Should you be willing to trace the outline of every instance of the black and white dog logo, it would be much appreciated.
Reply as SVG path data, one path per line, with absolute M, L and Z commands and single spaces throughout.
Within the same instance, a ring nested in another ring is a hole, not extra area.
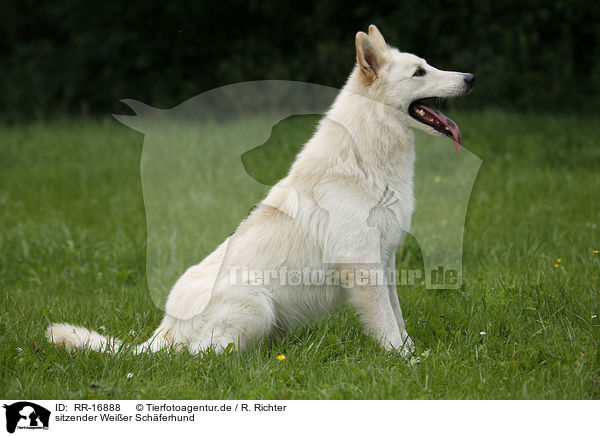
M 48 429 L 50 415 L 50 411 L 34 403 L 28 402 L 17 402 L 10 405 L 2 405 L 6 410 L 6 428 L 9 433 L 14 433 L 16 428 L 23 429 Z

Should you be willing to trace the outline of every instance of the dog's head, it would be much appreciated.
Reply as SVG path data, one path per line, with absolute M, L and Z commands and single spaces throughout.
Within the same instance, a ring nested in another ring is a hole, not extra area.
M 453 97 L 465 94 L 474 86 L 475 79 L 474 74 L 439 70 L 431 66 L 423 59 L 408 53 L 403 53 L 387 44 L 376 26 L 370 25 L 368 35 L 359 31 L 356 36 L 357 70 L 356 74 L 366 96 L 377 100 L 397 110 L 399 115 L 407 125 L 424 131 L 430 134 L 453 137 L 458 152 L 462 143 L 460 131 L 456 123 L 439 111 L 425 104 L 423 100 L 429 99 Z

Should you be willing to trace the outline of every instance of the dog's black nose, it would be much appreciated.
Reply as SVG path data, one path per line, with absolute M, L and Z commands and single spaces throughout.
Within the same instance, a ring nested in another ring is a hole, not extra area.
M 470 88 L 468 89 L 472 88 L 475 82 L 475 77 L 474 75 L 470 73 L 466 73 L 464 76 L 464 80 L 467 85 Z

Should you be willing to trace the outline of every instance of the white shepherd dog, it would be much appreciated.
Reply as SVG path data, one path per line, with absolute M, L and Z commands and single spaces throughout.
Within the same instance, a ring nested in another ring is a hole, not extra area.
M 394 271 L 396 251 L 410 227 L 413 210 L 414 128 L 432 134 L 453 137 L 458 151 L 462 140 L 457 125 L 440 112 L 422 103 L 424 98 L 457 96 L 467 93 L 474 85 L 474 75 L 465 73 L 442 71 L 427 64 L 423 59 L 388 46 L 377 28 L 371 24 L 368 35 L 359 31 L 355 38 L 357 62 L 346 83 L 313 136 L 298 155 L 287 176 L 271 189 L 266 199 L 240 224 L 235 233 L 200 263 L 189 268 L 175 284 L 168 297 L 165 317 L 151 338 L 134 349 L 136 353 L 186 347 L 194 354 L 213 347 L 218 353 L 231 344 L 243 351 L 264 335 L 285 333 L 291 326 L 314 319 L 350 303 L 357 310 L 368 333 L 383 347 L 407 355 L 414 351 L 413 343 L 406 331 L 394 279 L 375 282 L 362 276 L 362 271 Z M 237 268 L 259 271 L 304 270 L 334 271 L 351 278 L 350 287 L 337 282 L 301 283 L 233 281 L 231 272 Z M 50 341 L 67 348 L 84 347 L 97 351 L 114 352 L 121 348 L 121 341 L 84 328 L 65 324 L 52 324 L 45 333 Z M 372 213 L 378 207 L 385 207 L 385 213 Z

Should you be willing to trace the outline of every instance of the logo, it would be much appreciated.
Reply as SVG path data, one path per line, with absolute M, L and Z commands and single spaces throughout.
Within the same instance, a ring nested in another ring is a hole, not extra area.
M 417 247 L 411 250 L 413 263 L 422 261 L 423 269 L 414 268 L 416 283 L 409 275 L 406 283 L 423 285 L 428 289 L 459 289 L 462 283 L 463 232 L 470 194 L 482 161 L 465 147 L 459 154 L 446 143 L 447 139 L 415 131 L 415 155 L 403 164 L 415 169 L 404 183 L 372 183 L 370 156 L 365 150 L 362 128 L 348 120 L 328 117 L 328 108 L 340 92 L 336 89 L 308 83 L 266 80 L 233 84 L 200 94 L 168 110 L 157 109 L 133 100 L 122 100 L 136 115 L 114 115 L 118 121 L 144 134 L 140 170 L 146 217 L 146 269 L 148 289 L 157 307 L 165 308 L 167 293 L 185 270 L 213 252 L 215 269 L 205 283 L 209 290 L 246 266 L 235 253 L 244 252 L 242 234 L 236 230 L 254 206 L 261 204 L 264 214 L 278 213 L 288 222 L 296 220 L 299 227 L 318 222 L 321 258 L 308 265 L 298 264 L 300 271 L 307 267 L 320 281 L 321 271 L 339 270 L 343 264 L 353 271 L 355 265 L 373 266 L 380 273 L 395 269 L 395 265 L 382 265 L 382 259 L 391 260 L 388 251 L 401 242 L 404 235 L 409 233 Z M 307 171 L 311 178 L 287 179 L 288 171 L 304 144 L 311 140 L 318 126 L 335 138 L 337 146 L 328 152 L 328 167 Z M 368 198 L 337 182 L 343 174 L 351 174 L 356 183 L 372 187 Z M 166 309 L 170 316 L 184 320 L 196 315 L 196 305 L 182 305 L 180 310 L 170 306 Z M 375 101 L 366 101 L 369 106 L 382 113 L 391 113 L 396 110 Z M 288 277 L 287 270 L 252 271 L 250 274 L 268 272 Z M 294 273 L 291 284 L 300 284 L 302 277 Z
M 50 416 L 51 412 L 43 407 L 31 402 L 17 402 L 10 405 L 2 405 L 6 410 L 6 428 L 9 433 L 14 433 L 16 429 L 48 429 Z

